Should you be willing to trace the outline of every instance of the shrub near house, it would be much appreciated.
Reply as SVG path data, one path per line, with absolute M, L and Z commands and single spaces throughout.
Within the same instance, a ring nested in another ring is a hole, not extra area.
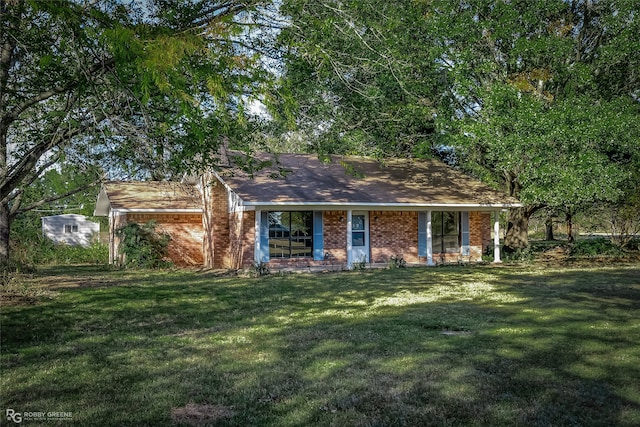
M 143 225 L 135 223 L 130 223 L 117 230 L 117 234 L 121 241 L 119 248 L 122 264 L 126 266 L 133 266 L 147 268 L 153 268 L 165 266 L 170 264 L 167 260 L 168 253 L 167 248 L 171 237 L 166 234 L 162 234 L 157 231 L 155 221 L 150 221 Z

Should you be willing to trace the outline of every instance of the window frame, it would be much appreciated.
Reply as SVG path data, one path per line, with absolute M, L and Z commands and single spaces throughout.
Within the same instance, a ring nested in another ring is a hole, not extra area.
M 63 231 L 64 234 L 67 234 L 78 233 L 78 225 L 76 224 L 64 224 Z
M 268 240 L 269 260 L 280 259 L 314 259 L 314 211 L 267 211 L 268 231 Z M 296 231 L 292 232 L 294 214 L 305 214 L 304 223 L 305 235 L 296 235 Z M 304 255 L 294 255 L 294 244 L 303 242 Z M 275 243 L 271 241 L 276 239 L 283 240 L 288 239 L 288 245 L 284 246 L 274 247 Z M 288 214 L 288 224 L 285 224 L 282 220 L 282 214 Z M 272 215 L 281 217 L 272 224 Z M 274 227 L 276 224 L 281 225 L 285 230 Z M 279 249 L 283 252 L 274 252 L 273 249 Z M 286 252 L 282 251 L 287 248 Z
M 462 252 L 462 217 L 461 212 L 455 211 L 433 211 L 431 224 L 432 232 L 432 254 L 457 254 Z M 455 233 L 446 233 L 445 226 L 445 219 L 446 215 L 454 215 L 456 229 Z M 455 236 L 456 238 L 456 248 L 446 246 L 447 237 L 451 238 Z M 440 245 L 436 248 L 436 241 Z M 440 220 L 438 224 L 438 214 Z

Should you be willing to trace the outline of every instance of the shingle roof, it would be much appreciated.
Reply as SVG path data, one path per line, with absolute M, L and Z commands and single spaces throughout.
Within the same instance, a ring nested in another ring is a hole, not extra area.
M 399 159 L 387 160 L 382 163 L 374 159 L 348 156 L 330 156 L 327 161 L 322 161 L 315 155 L 285 154 L 276 156 L 263 154 L 258 156 L 267 166 L 250 175 L 235 169 L 222 170 L 219 174 L 224 181 L 247 205 L 276 203 L 285 204 L 372 204 L 433 206 L 448 205 L 499 206 L 521 206 L 518 201 L 436 160 L 422 159 Z
M 436 160 L 422 159 L 394 159 L 381 162 L 374 159 L 351 156 L 331 156 L 322 161 L 316 155 L 290 154 L 273 155 L 259 154 L 257 158 L 264 164 L 252 175 L 238 168 L 226 168 L 217 173 L 229 188 L 241 198 L 244 205 L 336 205 L 440 207 L 453 206 L 461 207 L 468 206 L 504 207 L 521 206 L 520 202 Z M 173 211 L 192 211 L 201 209 L 201 200 L 195 185 L 174 182 L 108 182 L 103 185 L 96 206 L 96 215 L 107 215 L 110 209 L 130 211 L 160 210 Z
M 138 211 L 153 210 L 184 211 L 201 210 L 201 200 L 195 186 L 176 182 L 161 182 L 157 181 L 133 182 L 112 181 L 103 184 L 96 206 L 95 215 L 107 215 L 110 209 Z

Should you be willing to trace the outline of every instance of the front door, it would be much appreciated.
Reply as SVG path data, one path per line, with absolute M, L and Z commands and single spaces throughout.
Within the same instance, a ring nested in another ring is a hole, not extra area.
M 365 262 L 369 263 L 369 231 L 368 212 L 353 212 L 352 217 L 352 231 L 351 235 L 352 239 L 351 254 L 351 259 L 353 263 Z

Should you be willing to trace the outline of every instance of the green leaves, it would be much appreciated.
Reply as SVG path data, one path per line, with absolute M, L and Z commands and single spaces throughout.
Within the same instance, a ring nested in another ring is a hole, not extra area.
M 270 1 L 149 0 L 124 2 L 117 0 L 87 1 L 14 1 L 2 3 L 0 73 L 0 206 L 4 224 L 11 222 L 3 216 L 18 212 L 22 194 L 60 159 L 79 167 L 86 165 L 102 167 L 110 179 L 144 178 L 165 179 L 216 164 L 214 154 L 223 141 L 236 148 L 252 137 L 256 125 L 246 122 L 245 104 L 271 88 L 267 83 L 272 72 L 257 60 L 261 45 L 251 33 L 257 22 L 268 23 L 273 16 L 260 7 Z M 0 263 L 7 257 L 9 232 L 0 232 Z
M 153 220 L 142 225 L 135 223 L 129 223 L 115 231 L 121 239 L 119 249 L 123 266 L 130 267 L 153 268 L 165 267 L 171 264 L 166 260 L 168 244 L 170 240 L 170 235 L 156 231 L 156 224 Z
M 638 17 L 626 1 L 604 2 L 522 2 L 470 1 L 461 6 L 436 1 L 430 18 L 434 24 L 434 37 L 439 38 L 447 84 L 443 89 L 448 92 L 439 108 L 446 113 L 437 120 L 441 142 L 455 147 L 458 157 L 469 170 L 511 191 L 525 203 L 575 211 L 588 204 L 616 201 L 625 196 L 625 188 L 631 177 L 638 174 L 636 159 L 640 150 L 638 90 L 636 55 L 626 54 L 638 45 Z M 611 71 L 606 77 L 602 74 L 604 69 Z
M 343 2 L 309 2 L 291 0 L 283 2 L 282 13 L 288 15 L 292 25 L 281 32 L 279 40 L 288 54 L 285 59 L 287 72 L 283 84 L 297 104 L 297 126 L 312 143 L 308 149 L 321 152 L 361 153 L 376 156 L 411 154 L 421 139 L 433 134 L 433 88 L 436 74 L 427 31 L 422 32 L 426 6 L 412 1 L 386 2 L 355 1 Z

